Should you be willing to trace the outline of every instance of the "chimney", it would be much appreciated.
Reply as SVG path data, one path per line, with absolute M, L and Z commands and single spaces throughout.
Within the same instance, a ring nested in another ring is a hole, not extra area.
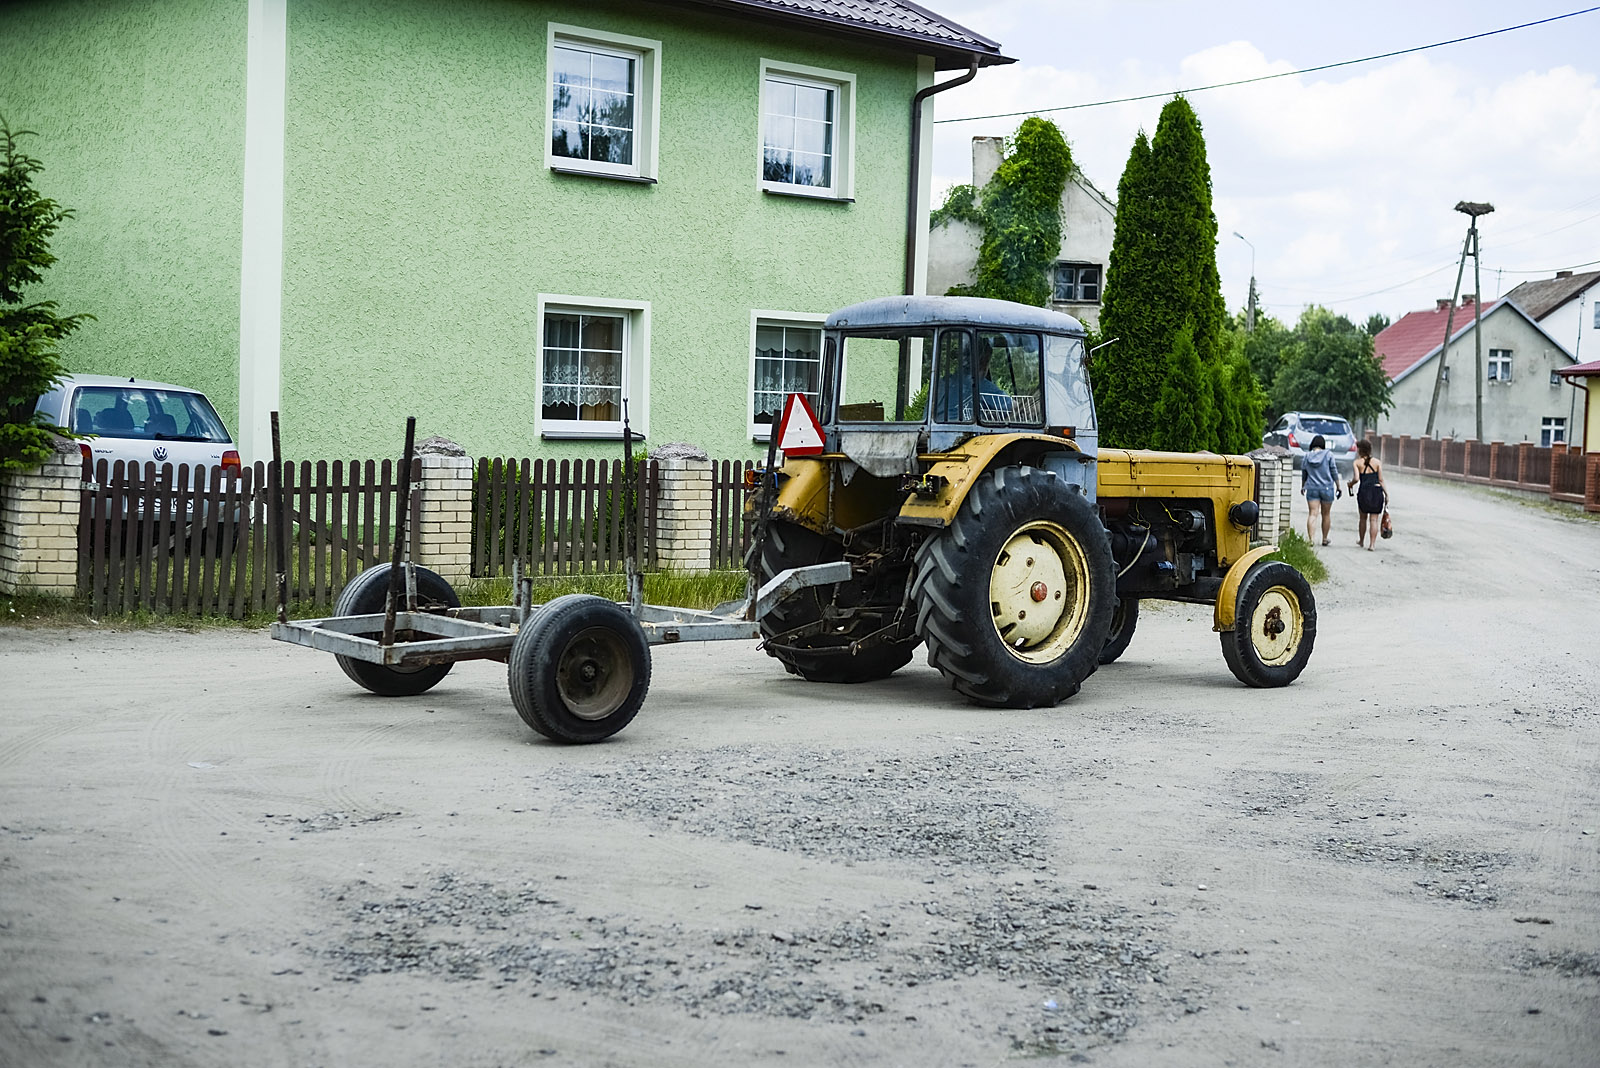
M 1448 311 L 1451 305 L 1451 302 L 1450 298 L 1436 298 L 1436 311 Z
M 996 136 L 977 136 L 972 138 L 972 182 L 976 190 L 981 191 L 993 176 L 1001 161 L 1003 152 L 1004 138 Z
M 1555 278 L 1558 279 L 1570 278 L 1573 272 L 1569 270 L 1564 270 L 1556 272 Z

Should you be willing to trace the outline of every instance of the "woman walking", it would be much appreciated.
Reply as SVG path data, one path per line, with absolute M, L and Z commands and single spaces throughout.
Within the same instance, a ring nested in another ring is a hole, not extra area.
M 1331 527 L 1331 506 L 1336 497 L 1343 495 L 1339 488 L 1334 458 L 1327 450 L 1325 438 L 1319 434 L 1314 437 L 1302 461 L 1302 492 L 1308 501 L 1307 540 L 1315 545 L 1314 527 L 1320 513 L 1321 545 L 1328 546 Z
M 1358 524 L 1358 547 L 1364 543 L 1369 552 L 1373 550 L 1379 537 L 1382 517 L 1387 508 L 1387 489 L 1383 479 L 1381 463 L 1373 457 L 1370 441 L 1363 439 L 1357 442 L 1358 457 L 1349 486 L 1357 501 L 1359 515 Z

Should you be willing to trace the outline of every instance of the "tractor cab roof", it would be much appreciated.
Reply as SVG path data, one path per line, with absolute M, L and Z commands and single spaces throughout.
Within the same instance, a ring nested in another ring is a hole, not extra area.
M 874 330 L 943 325 L 968 325 L 1001 329 L 1026 329 L 1083 337 L 1086 331 L 1081 323 L 1070 315 L 1042 308 L 989 298 L 937 296 L 893 296 L 873 299 L 839 309 L 826 318 L 825 329 Z

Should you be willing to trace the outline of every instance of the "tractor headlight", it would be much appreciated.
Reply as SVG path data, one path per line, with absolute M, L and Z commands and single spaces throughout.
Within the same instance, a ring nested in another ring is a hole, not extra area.
M 1229 518 L 1237 527 L 1247 529 L 1255 526 L 1259 518 L 1259 506 L 1255 500 L 1246 500 L 1233 505 L 1228 512 Z

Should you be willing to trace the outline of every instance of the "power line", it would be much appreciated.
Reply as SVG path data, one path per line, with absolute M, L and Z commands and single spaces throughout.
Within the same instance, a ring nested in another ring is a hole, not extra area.
M 1153 93 L 1101 101 L 967 117 L 936 119 L 935 124 L 969 122 L 1033 115 L 1140 101 L 1179 95 L 1189 95 L 1209 90 L 1249 84 L 1286 77 L 1323 71 L 1397 57 L 1498 35 L 1600 11 L 1598 6 L 1477 34 L 1356 59 L 1342 61 L 1296 70 L 1167 92 Z

